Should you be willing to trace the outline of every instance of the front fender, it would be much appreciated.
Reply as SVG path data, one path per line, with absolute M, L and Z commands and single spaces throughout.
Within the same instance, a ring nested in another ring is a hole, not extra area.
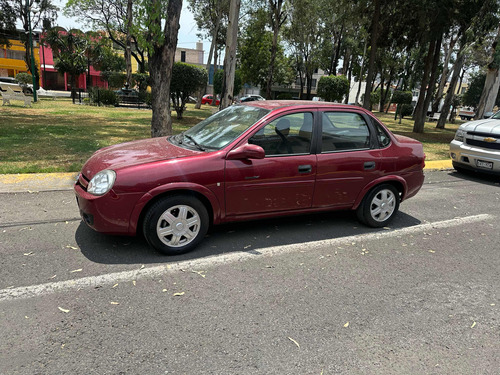
M 136 234 L 139 220 L 145 206 L 153 199 L 161 195 L 170 193 L 195 192 L 205 197 L 211 206 L 213 214 L 213 223 L 216 224 L 220 223 L 222 209 L 218 199 L 214 193 L 211 190 L 204 186 L 187 182 L 178 182 L 159 186 L 144 194 L 136 203 L 130 217 L 129 223 L 129 232 L 132 236 Z
M 377 179 L 371 182 L 363 188 L 363 189 L 359 194 L 354 203 L 353 208 L 354 210 L 358 208 L 366 194 L 374 187 L 383 183 L 387 183 L 396 182 L 402 186 L 402 201 L 407 194 L 408 188 L 407 183 L 405 179 L 400 176 L 394 175 L 389 175 Z

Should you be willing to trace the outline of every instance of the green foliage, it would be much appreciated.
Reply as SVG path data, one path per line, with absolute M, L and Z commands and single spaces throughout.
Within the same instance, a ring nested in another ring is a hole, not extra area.
M 348 79 L 344 76 L 335 76 L 332 75 L 328 76 L 322 76 L 319 81 L 317 91 L 318 95 L 327 101 L 330 102 L 338 101 L 339 102 L 348 94 L 349 86 Z
M 150 79 L 149 74 L 143 73 L 133 73 L 132 78 L 134 83 L 138 88 L 140 93 L 145 92 L 146 92 L 147 88 L 150 84 Z
M 106 89 L 95 87 L 89 88 L 89 96 L 93 104 L 98 105 L 105 105 L 116 106 L 120 103 L 118 97 L 114 91 L 110 89 Z
M 121 72 L 109 71 L 104 71 L 102 72 L 101 73 L 101 77 L 108 83 L 111 88 L 118 88 L 116 89 L 123 87 L 123 86 L 126 81 L 126 74 Z
M 14 32 L 16 28 L 15 22 L 16 20 L 16 16 L 14 8 L 9 2 L 8 0 L 0 0 L 0 9 L 3 9 L 0 13 L 0 30 L 2 30 L 2 33 L 0 33 L 0 46 L 4 45 L 8 47 L 11 45 L 9 41 L 8 36 L 4 31 Z
M 398 104 L 411 104 L 412 100 L 412 92 L 410 91 L 402 91 L 398 90 L 393 92 L 392 97 L 392 102 Z
M 197 66 L 180 62 L 176 62 L 173 67 L 171 84 L 170 85 L 170 92 L 173 104 L 177 114 L 177 118 L 181 119 L 185 109 L 185 105 L 189 97 L 205 85 L 208 79 L 208 74 L 205 69 Z
M 31 75 L 23 72 L 24 73 L 19 73 L 16 75 L 16 79 L 20 84 L 23 87 L 27 87 L 27 85 L 33 82 L 33 79 Z
M 220 69 L 219 69 L 214 76 L 214 84 L 213 82 L 214 89 L 214 93 L 217 94 L 221 94 L 222 90 L 222 85 L 224 77 L 224 70 Z M 243 86 L 242 85 L 242 81 L 241 74 L 240 70 L 236 70 L 235 73 L 235 77 L 233 93 L 233 97 L 237 96 L 240 92 Z
M 462 103 L 466 106 L 477 108 L 478 106 L 486 79 L 486 74 L 478 72 L 471 77 L 468 89 L 462 96 Z
M 285 92 L 287 93 L 280 93 L 277 95 L 277 99 L 280 100 L 289 100 L 293 99 L 293 95 L 291 93 Z
M 89 45 L 89 41 L 82 33 L 76 32 L 69 32 L 65 33 L 61 32 L 57 29 L 52 29 L 46 34 L 45 41 L 51 48 L 54 55 L 54 66 L 60 74 L 68 73 L 71 78 L 71 87 L 75 88 L 76 77 L 87 71 L 88 59 L 87 54 Z
M 410 116 L 413 114 L 414 106 L 410 104 L 402 104 L 401 107 L 400 112 L 401 110 L 401 117 Z

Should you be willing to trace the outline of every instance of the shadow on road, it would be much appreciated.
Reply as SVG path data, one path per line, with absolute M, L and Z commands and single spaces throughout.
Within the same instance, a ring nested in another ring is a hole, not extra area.
M 388 230 L 383 228 L 377 229 L 366 227 L 357 221 L 353 212 L 333 212 L 327 213 L 289 217 L 248 222 L 226 224 L 214 227 L 199 246 L 192 252 L 177 256 L 166 256 L 157 252 L 149 246 L 141 235 L 134 237 L 111 236 L 95 232 L 82 223 L 78 227 L 75 235 L 75 239 L 84 256 L 93 262 L 105 264 L 136 264 L 169 263 L 200 258 L 232 252 L 254 252 L 258 254 L 259 249 L 275 246 L 294 244 L 338 238 Z M 419 220 L 400 211 L 390 226 L 392 230 L 421 224 Z
M 460 172 L 456 171 L 450 171 L 449 174 L 450 176 L 458 179 L 470 181 L 484 184 L 489 185 L 500 185 L 500 176 L 496 175 L 469 170 L 461 170 Z

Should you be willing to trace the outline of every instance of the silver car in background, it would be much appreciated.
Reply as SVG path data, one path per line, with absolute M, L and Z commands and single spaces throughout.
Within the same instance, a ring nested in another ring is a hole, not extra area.
M 473 121 L 461 125 L 456 132 L 454 140 L 450 144 L 450 155 L 452 160 L 453 166 L 456 170 L 474 170 L 482 172 L 492 173 L 500 175 L 500 112 L 498 112 L 490 118 Z

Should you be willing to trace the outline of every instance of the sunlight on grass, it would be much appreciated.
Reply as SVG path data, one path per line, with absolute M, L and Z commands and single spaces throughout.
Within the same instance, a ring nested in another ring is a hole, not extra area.
M 149 138 L 151 133 L 151 110 L 113 107 L 98 107 L 72 104 L 71 100 L 57 100 L 43 99 L 29 108 L 22 107 L 22 103 L 0 107 L 0 174 L 12 173 L 71 172 L 79 171 L 84 162 L 99 148 L 127 141 Z M 448 146 L 459 124 L 447 124 L 445 130 L 435 129 L 435 123 L 426 123 L 424 135 L 413 133 L 413 120 L 406 118 L 400 125 L 393 115 L 377 113 L 374 113 L 396 134 L 412 137 L 422 142 L 428 160 L 448 159 Z M 174 135 L 186 130 L 209 116 L 215 109 L 209 106 L 204 106 L 199 110 L 194 109 L 194 105 L 188 104 L 182 120 L 177 120 L 175 111 L 172 112 Z

